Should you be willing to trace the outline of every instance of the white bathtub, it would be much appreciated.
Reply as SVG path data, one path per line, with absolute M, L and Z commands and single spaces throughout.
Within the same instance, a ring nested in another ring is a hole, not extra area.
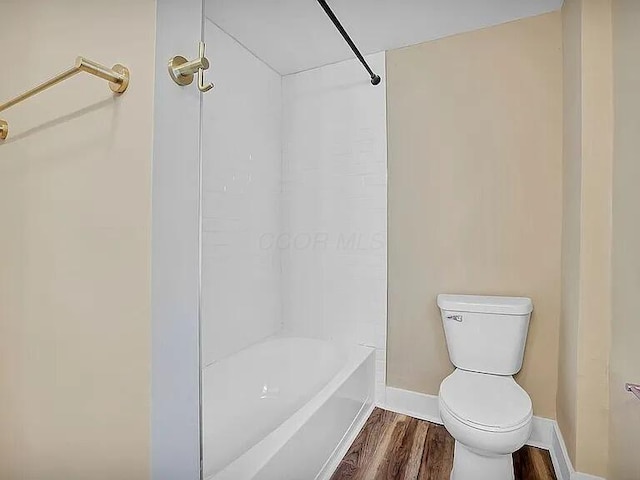
M 203 406 L 203 475 L 205 479 L 226 480 L 270 479 L 285 480 L 312 480 L 318 476 L 335 449 L 360 414 L 368 409 L 372 402 L 374 379 L 374 358 L 372 349 L 358 346 L 346 348 L 320 340 L 300 338 L 273 338 L 244 350 L 204 369 L 202 382 Z

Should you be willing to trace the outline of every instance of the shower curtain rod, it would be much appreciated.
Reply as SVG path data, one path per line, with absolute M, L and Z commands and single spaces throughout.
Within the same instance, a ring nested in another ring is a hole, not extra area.
M 370 75 L 372 85 L 378 85 L 381 81 L 380 76 L 374 73 L 346 31 L 325 0 L 318 0 L 318 2 L 335 26 L 356 56 Z

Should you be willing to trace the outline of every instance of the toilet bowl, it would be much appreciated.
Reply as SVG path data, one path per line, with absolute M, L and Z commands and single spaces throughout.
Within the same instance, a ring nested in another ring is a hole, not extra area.
M 455 440 L 454 460 L 450 480 L 514 480 L 512 453 L 521 448 L 527 441 L 531 433 L 533 412 L 531 398 L 514 380 L 513 375 L 521 369 L 532 305 L 531 299 L 516 297 L 495 297 L 460 295 L 439 295 L 438 299 L 450 358 L 456 370 L 441 382 L 439 397 L 439 411 L 445 427 Z
M 510 376 L 501 376 L 457 370 L 442 382 L 439 395 L 440 415 L 446 428 L 455 439 L 454 464 L 450 480 L 514 480 L 512 453 L 521 448 L 527 441 L 531 433 L 533 412 L 530 397 Z

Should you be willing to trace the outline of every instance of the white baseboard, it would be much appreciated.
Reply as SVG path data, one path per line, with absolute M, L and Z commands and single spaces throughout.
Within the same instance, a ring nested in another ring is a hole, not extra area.
M 605 480 L 603 478 L 576 472 L 571 462 L 560 430 L 555 420 L 539 417 L 533 417 L 532 433 L 527 445 L 544 449 L 549 451 L 558 480 Z M 443 424 L 439 414 L 438 400 L 437 396 L 414 392 L 391 387 L 386 387 L 385 401 L 380 403 L 381 408 L 438 424 Z
M 379 406 L 390 411 L 438 424 L 442 424 L 439 412 L 438 400 L 437 396 L 423 394 L 416 392 L 386 386 L 385 402 Z
M 605 480 L 604 478 L 584 473 L 578 472 L 575 470 L 570 459 L 561 431 L 557 422 L 552 420 L 553 427 L 552 434 L 552 443 L 549 449 L 557 476 L 558 476 L 559 480 Z

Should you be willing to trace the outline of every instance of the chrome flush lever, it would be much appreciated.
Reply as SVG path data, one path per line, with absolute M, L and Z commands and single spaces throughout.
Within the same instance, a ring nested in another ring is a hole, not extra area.
M 212 83 L 204 84 L 204 71 L 210 68 L 210 64 L 205 55 L 205 43 L 199 42 L 199 57 L 189 62 L 185 57 L 179 56 L 175 56 L 170 59 L 168 66 L 169 74 L 176 84 L 183 86 L 190 85 L 193 81 L 195 72 L 198 76 L 198 89 L 204 93 L 212 89 L 214 85 Z
M 449 315 L 445 318 L 459 322 L 462 322 L 463 320 L 463 319 L 462 315 Z

